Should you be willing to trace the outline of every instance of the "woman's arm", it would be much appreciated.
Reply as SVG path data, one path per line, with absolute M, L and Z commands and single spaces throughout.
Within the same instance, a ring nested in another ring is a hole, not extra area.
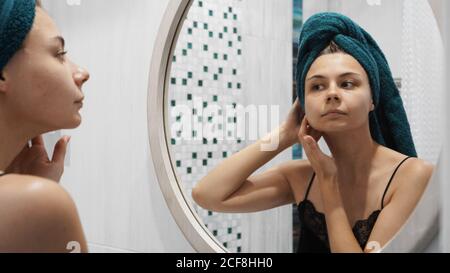
M 372 231 L 368 241 L 371 245 L 378 246 L 381 248 L 394 237 L 408 219 L 420 200 L 420 199 L 425 191 L 434 169 L 433 165 L 420 159 L 409 159 L 411 160 L 410 164 L 406 165 L 407 168 L 400 168 L 398 178 L 398 187 L 395 188 L 391 198 L 387 205 L 384 207 L 379 216 Z M 367 245 L 366 247 L 366 251 L 370 250 Z
M 272 151 L 264 151 L 262 147 L 267 141 L 260 140 L 226 159 L 217 166 L 195 186 L 192 192 L 193 199 L 201 206 L 206 209 L 223 212 L 252 212 L 264 210 L 292 203 L 295 201 L 293 194 L 285 174 L 286 169 L 291 169 L 293 164 L 285 164 L 272 168 L 261 174 L 257 175 L 251 176 L 255 171 L 272 159 L 281 152 L 298 141 L 298 133 L 300 126 L 300 122 L 304 115 L 297 98 L 291 109 L 285 122 L 270 134 L 271 137 L 278 137 L 278 147 Z
M 293 194 L 287 181 L 283 173 L 282 166 L 272 168 L 261 174 L 249 177 L 250 175 L 292 144 L 286 139 L 283 125 L 271 133 L 272 135 L 279 134 L 280 142 L 277 149 L 273 151 L 262 151 L 261 147 L 264 143 L 261 139 L 223 161 L 217 166 L 195 186 L 192 192 L 193 199 L 201 206 L 206 209 L 222 212 L 252 212 L 264 210 L 294 202 Z
M 345 252 L 362 253 L 363 251 L 359 245 L 354 235 L 346 213 L 343 204 L 339 190 L 338 183 L 335 178 L 327 178 L 323 179 L 319 179 L 319 184 L 324 210 L 327 225 L 327 229 L 331 252 L 334 253 Z

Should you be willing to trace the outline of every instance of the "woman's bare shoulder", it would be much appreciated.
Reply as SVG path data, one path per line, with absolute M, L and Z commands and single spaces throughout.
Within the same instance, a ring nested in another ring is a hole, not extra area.
M 435 169 L 435 165 L 423 159 L 416 157 L 411 157 L 406 160 L 408 156 L 394 151 L 392 154 L 395 161 L 397 162 L 405 160 L 401 166 L 399 167 L 395 178 L 399 182 L 394 184 L 393 191 L 393 196 L 397 193 L 406 193 L 420 197 L 425 190 L 432 176 Z
M 17 210 L 23 209 L 24 213 L 28 211 L 43 210 L 54 210 L 54 206 L 61 208 L 70 208 L 75 204 L 65 189 L 55 182 L 44 178 L 34 176 L 11 174 L 1 177 L 0 182 L 0 207 L 4 209 Z
M 304 194 L 307 186 L 312 176 L 314 171 L 310 163 L 307 159 L 299 159 L 297 160 L 292 160 L 282 163 L 279 167 L 280 172 L 284 175 L 292 190 L 298 204 Z
M 2 223 L 0 226 L 0 252 L 7 251 L 21 252 L 23 251 L 30 252 L 53 251 L 57 252 L 65 250 L 67 243 L 67 236 L 71 236 L 76 239 L 83 238 L 79 219 L 75 204 L 69 194 L 56 182 L 38 177 L 12 174 L 4 176 L 0 179 L 0 217 Z
M 408 181 L 407 184 L 411 185 L 411 182 L 418 186 L 425 188 L 428 183 L 435 169 L 435 165 L 423 159 L 417 158 L 409 158 L 408 161 L 410 161 L 406 165 L 403 172 L 403 179 L 401 180 Z
M 19 191 L 35 189 L 54 189 L 61 188 L 58 183 L 44 178 L 34 176 L 14 174 L 8 174 L 0 178 L 0 193 L 7 191 Z

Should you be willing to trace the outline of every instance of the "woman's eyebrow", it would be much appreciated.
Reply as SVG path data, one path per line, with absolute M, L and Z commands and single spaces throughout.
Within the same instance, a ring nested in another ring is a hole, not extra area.
M 357 76 L 361 77 L 362 76 L 358 73 L 354 72 L 348 72 L 344 73 L 338 76 L 338 78 L 340 78 L 353 75 L 353 76 Z M 315 75 L 311 77 L 306 80 L 307 81 L 317 78 L 321 78 L 322 79 L 326 78 L 325 76 L 321 75 Z
M 61 45 L 63 49 L 65 46 L 65 39 L 61 36 L 56 36 L 52 39 L 58 41 Z

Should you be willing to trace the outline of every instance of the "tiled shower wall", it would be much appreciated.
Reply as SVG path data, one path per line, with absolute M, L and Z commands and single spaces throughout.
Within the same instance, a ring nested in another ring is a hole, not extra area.
M 219 135 L 213 138 L 203 134 L 202 126 L 212 126 L 216 118 L 220 118 L 226 122 L 219 124 L 217 130 L 230 136 L 234 133 L 232 128 L 237 122 L 236 116 L 225 111 L 227 105 L 244 104 L 242 84 L 242 2 L 233 0 L 215 1 L 195 0 L 192 5 L 182 28 L 173 57 L 169 92 L 170 110 L 171 115 L 169 123 L 173 129 L 187 117 L 191 123 L 198 122 L 199 127 L 186 128 L 180 127 L 172 130 L 172 151 L 178 175 L 189 198 L 195 183 L 205 176 L 210 169 L 226 157 L 244 147 L 245 143 L 241 139 L 229 140 L 224 141 Z M 205 224 L 211 232 L 225 247 L 234 252 L 242 252 L 242 226 L 240 214 L 225 214 L 204 210 L 193 202 L 195 209 Z M 206 113 L 208 106 L 218 106 L 223 108 L 214 113 Z M 182 106 L 188 106 L 190 112 L 184 112 Z M 184 137 L 183 133 L 188 133 L 190 140 Z
M 190 200 L 193 186 L 221 161 L 257 139 L 242 138 L 226 139 L 236 135 L 237 118 L 234 111 L 239 104 L 246 108 L 249 104 L 272 106 L 278 106 L 280 118 L 284 117 L 290 107 L 292 78 L 291 73 L 291 55 L 292 1 L 288 0 L 277 1 L 233 0 L 195 0 L 182 27 L 177 43 L 172 61 L 168 101 L 170 105 L 168 123 L 171 133 L 171 144 L 172 158 L 177 170 L 177 175 L 184 189 L 186 197 Z M 192 202 L 193 206 L 208 229 L 222 244 L 232 252 L 267 251 L 291 251 L 292 222 L 289 207 L 275 209 L 270 211 L 252 214 L 233 214 L 217 213 L 205 210 Z M 213 126 L 218 134 L 214 137 L 203 136 L 201 128 L 195 125 Z M 289 152 L 283 154 L 262 169 L 289 158 Z M 192 128 L 184 128 L 180 126 L 186 117 L 192 121 Z M 207 111 L 216 105 L 220 108 L 212 111 Z

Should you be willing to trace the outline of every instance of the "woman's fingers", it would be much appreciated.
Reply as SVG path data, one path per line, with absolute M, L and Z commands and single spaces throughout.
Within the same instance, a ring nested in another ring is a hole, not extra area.
M 65 156 L 67 148 L 67 146 L 70 140 L 70 136 L 65 136 L 59 140 L 56 144 L 55 146 L 53 155 L 52 160 L 53 163 L 64 163 Z
M 40 135 L 32 139 L 32 146 L 39 145 L 45 146 L 44 145 L 44 141 L 42 135 Z
M 301 142 L 303 141 L 303 137 L 307 135 L 308 135 L 307 128 L 307 122 L 306 117 L 307 116 L 303 117 L 300 127 L 299 132 L 299 138 Z

